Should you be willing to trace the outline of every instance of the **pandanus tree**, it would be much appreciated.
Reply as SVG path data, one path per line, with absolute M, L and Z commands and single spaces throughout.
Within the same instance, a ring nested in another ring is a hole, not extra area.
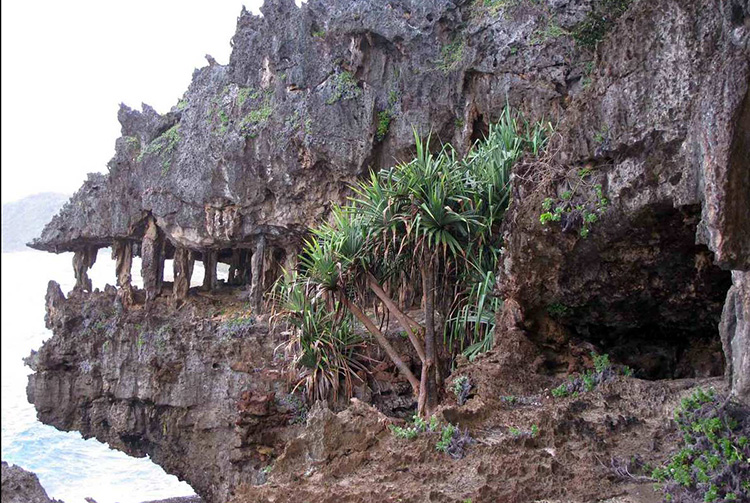
M 300 257 L 300 267 L 306 283 L 305 291 L 319 305 L 325 305 L 333 323 L 340 323 L 352 316 L 364 326 L 411 385 L 416 397 L 419 415 L 430 415 L 437 403 L 441 373 L 439 341 L 472 340 L 467 349 L 475 353 L 490 346 L 491 337 L 490 315 L 498 306 L 499 299 L 490 298 L 501 243 L 498 228 L 508 203 L 508 183 L 510 168 L 527 147 L 534 152 L 543 145 L 544 131 L 539 124 L 523 135 L 515 116 L 507 108 L 499 123 L 491 126 L 486 141 L 477 143 L 463 159 L 448 145 L 432 154 L 429 137 L 425 142 L 415 133 L 416 155 L 413 160 L 373 174 L 353 188 L 355 194 L 346 206 L 334 206 L 330 220 L 313 231 Z M 366 311 L 371 299 L 377 299 L 402 327 L 422 364 L 419 380 Z M 421 292 L 424 320 L 420 323 L 408 314 L 408 306 L 400 306 L 394 297 L 402 286 L 415 283 Z M 442 328 L 446 338 L 437 336 L 436 309 L 452 299 L 447 308 L 451 314 Z
M 373 264 L 380 266 L 368 272 L 371 289 L 407 331 L 422 361 L 418 413 L 430 414 L 437 402 L 437 383 L 441 380 L 435 321 L 436 293 L 436 272 L 455 269 L 460 261 L 467 260 L 466 251 L 472 238 L 483 224 L 466 190 L 464 174 L 453 150 L 447 145 L 436 154 L 430 152 L 429 139 L 424 143 L 415 134 L 416 156 L 412 161 L 381 172 L 378 180 L 387 188 L 388 204 L 395 209 L 392 216 L 393 226 L 391 232 L 377 232 L 377 226 L 371 226 L 373 248 L 372 252 Z M 376 271 L 388 270 L 389 262 L 404 264 L 411 276 L 417 276 L 421 286 L 424 321 L 422 326 L 413 322 L 387 296 L 379 283 L 390 279 L 387 275 L 375 275 Z M 354 204 L 358 207 L 369 207 L 362 204 L 369 191 L 361 186 Z M 369 222 L 383 218 L 378 214 L 366 214 L 364 218 Z

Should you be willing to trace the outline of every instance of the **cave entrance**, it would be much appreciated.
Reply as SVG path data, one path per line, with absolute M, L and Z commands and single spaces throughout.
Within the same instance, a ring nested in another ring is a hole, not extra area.
M 724 357 L 718 327 L 697 331 L 678 329 L 655 325 L 649 325 L 641 327 L 623 330 L 614 330 L 610 327 L 592 326 L 586 328 L 589 334 L 586 339 L 596 344 L 600 354 L 609 354 L 611 362 L 626 365 L 632 369 L 636 377 L 649 380 L 714 377 L 724 375 Z
M 485 140 L 489 134 L 489 125 L 484 121 L 484 116 L 480 114 L 474 120 L 472 124 L 471 145 L 474 145 L 476 142 Z
M 630 218 L 600 228 L 596 240 L 579 240 L 573 253 L 565 254 L 555 283 L 550 282 L 550 290 L 543 295 L 550 300 L 539 319 L 551 318 L 556 323 L 539 326 L 541 333 L 551 335 L 555 341 L 579 340 L 592 349 L 575 348 L 570 352 L 558 346 L 573 367 L 582 364 L 580 356 L 587 357 L 590 350 L 609 354 L 612 361 L 632 367 L 637 377 L 648 379 L 666 379 L 721 376 L 724 369 L 724 357 L 718 328 L 724 304 L 731 282 L 731 273 L 715 264 L 714 255 L 705 245 L 696 243 L 696 229 L 701 217 L 700 204 L 678 207 L 661 204 L 642 209 Z M 549 367 L 556 372 L 561 371 L 559 359 Z

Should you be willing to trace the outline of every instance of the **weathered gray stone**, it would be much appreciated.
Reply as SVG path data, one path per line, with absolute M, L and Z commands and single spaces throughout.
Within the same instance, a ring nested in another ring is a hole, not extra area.
M 747 394 L 747 272 L 734 272 L 734 287 L 728 270 L 748 270 L 748 7 L 740 0 L 636 0 L 594 51 L 583 49 L 551 23 L 569 33 L 590 13 L 592 1 L 512 2 L 496 10 L 480 2 L 311 0 L 298 9 L 291 0 L 273 0 L 264 5 L 262 18 L 243 12 L 238 20 L 230 64 L 200 68 L 180 103 L 163 116 L 144 104 L 140 112 L 122 105 L 118 115 L 123 130 L 108 175 L 93 175 L 31 245 L 41 250 L 79 252 L 78 276 L 84 283 L 85 250 L 108 246 L 117 239 L 140 242 L 148 285 L 158 321 L 134 310 L 103 338 L 85 334 L 89 325 L 112 306 L 114 292 L 87 297 L 76 291 L 66 300 L 55 283 L 49 284 L 47 324 L 57 332 L 29 362 L 36 369 L 27 389 L 42 421 L 96 437 L 135 456 L 148 454 L 166 469 L 185 478 L 209 501 L 224 501 L 237 484 L 259 482 L 265 448 L 284 444 L 272 398 L 280 376 L 272 361 L 274 342 L 264 337 L 232 337 L 212 320 L 216 308 L 188 302 L 178 313 L 160 310 L 157 294 L 163 260 L 175 248 L 175 300 L 186 299 L 194 256 L 236 261 L 236 251 L 250 250 L 250 300 L 255 311 L 285 256 L 291 262 L 308 227 L 328 215 L 328 201 L 343 201 L 357 177 L 413 155 L 413 127 L 465 150 L 509 102 L 532 118 L 561 118 L 548 164 L 527 163 L 514 174 L 512 204 L 505 223 L 506 245 L 499 286 L 506 300 L 496 337 L 504 350 L 498 362 L 521 374 L 525 364 L 542 365 L 550 347 L 565 347 L 571 334 L 594 340 L 666 331 L 677 338 L 716 333 L 720 317 L 729 373 L 738 397 Z M 561 196 L 583 167 L 592 170 L 591 184 L 600 183 L 610 207 L 584 240 L 572 219 L 561 226 L 539 224 L 543 198 Z M 296 465 L 318 451 L 313 441 L 285 459 Z M 382 141 L 376 138 L 380 112 L 388 109 L 394 116 Z M 553 306 L 571 311 L 561 320 L 549 315 Z M 154 330 L 164 328 L 164 346 L 156 344 Z M 162 233 L 169 245 L 155 243 Z M 238 264 L 232 278 L 243 275 Z
M 94 264 L 96 260 L 98 251 L 95 247 L 85 246 L 83 248 L 75 251 L 72 262 L 76 281 L 74 288 L 90 292 L 92 291 L 92 284 L 91 280 L 88 276 L 88 271 Z
M 64 503 L 59 500 L 50 499 L 35 474 L 27 471 L 18 466 L 9 464 L 3 461 L 1 465 L 2 473 L 2 484 L 1 499 L 2 503 Z
M 730 279 L 729 269 L 747 269 L 750 208 L 750 182 L 747 97 L 750 78 L 748 15 L 746 2 L 660 0 L 653 2 L 634 2 L 599 48 L 591 84 L 573 99 L 565 113 L 552 146 L 554 156 L 545 163 L 528 163 L 518 168 L 513 183 L 513 201 L 505 222 L 506 248 L 498 285 L 509 306 L 519 306 L 521 316 L 500 318 L 516 320 L 504 330 L 525 329 L 536 337 L 555 339 L 564 349 L 567 333 L 611 347 L 618 340 L 640 337 L 634 347 L 620 341 L 621 358 L 639 358 L 638 351 L 657 351 L 647 345 L 663 336 L 674 343 L 716 333 Z M 594 184 L 599 184 L 609 204 L 586 238 L 579 235 L 580 219 L 541 225 L 542 203 L 546 197 L 558 202 L 566 191 L 573 192 L 574 206 L 596 198 Z M 585 168 L 592 172 L 581 185 L 579 171 Z
M 215 250 L 208 250 L 203 253 L 204 276 L 202 288 L 207 291 L 212 291 L 216 289 L 218 284 L 217 275 L 218 252 Z
M 175 301 L 180 302 L 186 300 L 190 286 L 194 264 L 194 259 L 193 252 L 182 247 L 178 247 L 175 252 L 173 265 L 174 269 L 174 277 L 173 294 Z
M 123 130 L 108 175 L 92 175 L 73 199 L 30 246 L 51 251 L 75 250 L 85 242 L 107 247 L 115 238 L 141 239 L 147 214 L 152 214 L 169 242 L 198 251 L 234 247 L 244 242 L 249 248 L 262 233 L 271 248 L 296 250 L 308 226 L 327 214 L 327 201 L 344 199 L 357 176 L 412 155 L 414 127 L 465 149 L 501 111 L 507 100 L 536 117 L 560 110 L 580 72 L 581 59 L 591 57 L 578 51 L 570 37 L 539 38 L 552 17 L 566 29 L 585 18 L 590 2 L 562 2 L 555 5 L 510 6 L 498 11 L 476 3 L 449 0 L 352 2 L 341 0 L 313 0 L 298 8 L 292 0 L 272 0 L 264 5 L 262 18 L 243 11 L 238 21 L 229 65 L 213 64 L 195 71 L 191 85 L 178 105 L 162 116 L 145 104 L 140 112 L 122 105 L 118 115 Z M 383 141 L 376 139 L 379 111 L 390 110 L 392 118 Z
M 86 438 L 94 437 L 132 456 L 148 456 L 166 470 L 185 479 L 208 501 L 226 502 L 230 491 L 240 483 L 254 480 L 263 448 L 277 449 L 295 429 L 286 432 L 290 411 L 273 399 L 273 392 L 283 393 L 286 383 L 274 368 L 273 353 L 279 342 L 268 335 L 267 327 L 248 325 L 228 336 L 219 336 L 226 321 L 210 319 L 215 310 L 210 304 L 188 304 L 176 311 L 164 297 L 155 298 L 150 310 L 136 309 L 114 313 L 115 292 L 87 294 L 73 292 L 66 300 L 52 281 L 47 299 L 48 324 L 56 334 L 26 361 L 35 371 L 27 386 L 28 400 L 35 404 L 39 420 L 63 430 L 77 430 Z M 266 397 L 268 412 L 260 417 L 254 410 L 243 414 L 243 393 Z
M 256 312 L 260 310 L 262 305 L 263 285 L 263 281 L 265 261 L 265 238 L 261 236 L 258 241 L 251 257 L 251 285 L 250 294 L 251 306 Z
M 112 247 L 112 256 L 116 263 L 116 272 L 118 292 L 118 298 L 123 307 L 126 308 L 134 303 L 131 272 L 132 268 L 132 242 L 123 240 L 115 240 Z
M 147 303 L 152 301 L 160 292 L 163 279 L 164 257 L 164 239 L 153 218 L 149 217 L 146 224 L 146 228 L 141 246 L 142 262 L 141 272 L 146 293 L 146 299 Z
M 732 271 L 733 284 L 729 291 L 724 309 L 720 326 L 720 331 L 726 359 L 726 376 L 731 386 L 733 394 L 750 405 L 750 272 Z

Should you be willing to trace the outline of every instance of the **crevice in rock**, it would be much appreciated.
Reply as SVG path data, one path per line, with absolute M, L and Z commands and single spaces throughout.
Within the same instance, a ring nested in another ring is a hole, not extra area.
M 489 126 L 484 119 L 484 115 L 480 114 L 474 118 L 472 125 L 471 140 L 471 145 L 478 141 L 483 140 L 489 133 Z
M 675 329 L 657 325 L 649 325 L 632 329 L 616 330 L 606 327 L 592 325 L 586 328 L 590 335 L 588 339 L 595 342 L 600 354 L 609 354 L 612 361 L 631 367 L 636 377 L 650 380 L 707 377 L 716 377 L 724 374 L 724 359 L 718 329 L 703 331 L 694 331 Z

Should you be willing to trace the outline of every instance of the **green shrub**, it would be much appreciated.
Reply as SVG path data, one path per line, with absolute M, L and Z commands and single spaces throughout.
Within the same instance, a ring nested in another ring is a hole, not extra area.
M 240 87 L 237 92 L 237 96 L 236 101 L 239 108 L 241 108 L 244 104 L 252 95 L 256 94 L 253 88 L 249 87 Z
M 684 398 L 674 414 L 675 421 L 682 432 L 684 446 L 663 466 L 655 468 L 651 477 L 656 480 L 666 499 L 670 501 L 750 501 L 750 447 L 748 440 L 750 433 L 750 409 L 712 390 L 697 389 L 691 396 Z
M 326 104 L 331 105 L 341 100 L 349 100 L 358 98 L 362 93 L 362 91 L 354 77 L 349 71 L 341 70 L 332 76 L 333 82 L 333 90 L 326 102 Z
M 135 136 L 127 136 L 124 138 L 127 146 L 135 150 L 140 150 L 141 146 L 141 145 L 139 137 Z
M 566 383 L 564 383 L 559 386 L 553 389 L 552 391 L 552 395 L 557 398 L 565 397 L 569 395 L 568 388 Z
M 590 168 L 584 168 L 577 171 L 577 176 L 566 180 L 569 189 L 562 192 L 559 198 L 546 198 L 542 204 L 542 212 L 539 218 L 540 224 L 545 225 L 551 222 L 560 222 L 564 230 L 579 230 L 580 236 L 585 238 L 589 235 L 592 224 L 596 223 L 608 207 L 609 202 L 603 195 L 602 184 L 592 184 L 589 180 L 591 173 Z
M 384 139 L 388 132 L 391 121 L 393 118 L 392 112 L 388 109 L 378 112 L 378 125 L 376 135 L 376 140 L 381 141 Z
M 611 365 L 608 354 L 599 355 L 593 352 L 591 354 L 596 372 L 602 373 L 611 368 Z
M 577 44 L 582 47 L 588 49 L 595 49 L 599 42 L 601 41 L 617 19 L 620 16 L 626 11 L 632 0 L 599 0 L 593 4 L 592 9 L 584 20 L 577 24 L 572 31 L 572 35 Z
M 449 423 L 441 425 L 436 416 L 432 416 L 428 422 L 414 414 L 412 426 L 401 427 L 393 425 L 388 426 L 392 433 L 398 438 L 412 440 L 423 434 L 440 434 L 436 444 L 436 450 L 447 454 L 456 459 L 458 459 L 464 456 L 467 448 L 473 441 L 466 430 L 462 431 L 457 427 Z
M 147 155 L 157 154 L 163 156 L 168 156 L 173 152 L 174 152 L 181 138 L 179 131 L 179 122 L 167 130 L 151 142 L 138 156 L 137 161 L 139 162 Z
M 508 428 L 508 432 L 512 437 L 516 439 L 525 438 L 536 438 L 539 434 L 539 430 L 538 426 L 534 423 L 529 430 L 523 430 L 519 428 L 512 426 Z
M 466 401 L 469 395 L 472 386 L 468 376 L 460 376 L 455 379 L 453 383 L 452 390 L 456 397 L 458 405 L 463 405 Z
M 443 452 L 447 452 L 449 446 L 457 429 L 453 424 L 447 424 L 442 428 L 440 436 L 440 440 L 437 442 L 436 447 L 437 450 Z
M 393 425 L 388 425 L 394 435 L 398 438 L 406 439 L 411 440 L 417 437 L 420 432 L 414 428 L 406 427 L 406 428 Z
M 571 35 L 568 31 L 559 26 L 556 22 L 552 21 L 547 23 L 545 28 L 536 30 L 532 35 L 530 42 L 531 45 L 538 45 L 562 36 Z
M 317 302 L 338 314 L 330 320 L 333 325 L 352 319 L 340 315 L 344 312 L 357 319 L 384 350 L 415 391 L 431 389 L 419 386 L 419 381 L 367 313 L 375 296 L 382 300 L 391 315 L 402 318 L 396 302 L 385 302 L 385 297 L 406 293 L 404 287 L 419 282 L 442 283 L 435 288 L 423 288 L 421 293 L 435 292 L 435 302 L 424 302 L 430 313 L 423 318 L 431 321 L 441 305 L 447 306 L 444 339 L 452 356 L 462 352 L 471 359 L 492 346 L 495 315 L 503 302 L 493 292 L 502 246 L 502 218 L 509 201 L 510 168 L 526 152 L 537 154 L 546 144 L 547 127 L 521 122 L 519 115 L 505 108 L 499 124 L 491 124 L 486 140 L 477 142 L 463 158 L 448 144 L 437 152 L 415 132 L 416 155 L 414 159 L 373 173 L 355 186 L 348 205 L 332 205 L 330 219 L 314 230 L 299 258 L 301 279 L 307 284 L 303 296 L 309 304 Z M 424 339 L 410 334 L 409 341 L 425 363 L 426 342 L 434 337 L 434 324 L 412 322 L 401 327 L 425 334 Z
M 343 384 L 346 397 L 352 397 L 354 380 L 362 380 L 357 373 L 365 370 L 364 341 L 354 330 L 352 317 L 347 313 L 342 315 L 335 309 L 331 310 L 322 300 L 311 295 L 308 289 L 312 288 L 309 282 L 298 279 L 296 273 L 285 273 L 275 284 L 269 296 L 272 304 L 273 327 L 280 319 L 287 324 L 291 337 L 286 346 L 287 353 L 293 356 L 289 369 L 295 384 L 295 390 L 299 386 L 303 386 L 310 401 L 325 400 L 331 397 L 336 400 Z
M 454 70 L 462 60 L 464 52 L 465 42 L 463 39 L 456 38 L 451 42 L 444 45 L 441 49 L 441 59 L 437 66 L 441 71 L 448 72 Z
M 594 371 L 588 370 L 577 376 L 569 376 L 569 382 L 562 384 L 550 391 L 553 397 L 560 398 L 570 396 L 576 396 L 577 393 L 593 391 L 598 385 L 613 378 L 616 374 L 607 354 L 599 355 L 592 351 L 591 356 L 595 367 Z M 624 367 L 623 374 L 627 376 L 632 375 L 632 370 L 628 367 Z

